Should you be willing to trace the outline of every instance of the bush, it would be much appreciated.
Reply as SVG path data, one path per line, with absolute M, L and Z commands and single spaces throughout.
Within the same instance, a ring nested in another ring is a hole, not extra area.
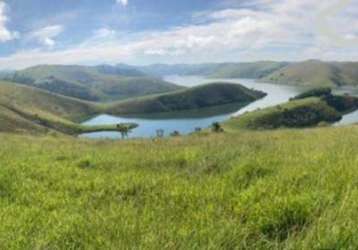
M 219 133 L 224 132 L 224 129 L 222 128 L 220 123 L 216 122 L 215 121 L 212 125 L 212 131 L 216 133 Z
M 170 135 L 170 136 L 175 137 L 177 137 L 181 135 L 179 131 L 173 131 Z
M 331 88 L 321 87 L 319 88 L 315 88 L 307 91 L 290 99 L 291 100 L 295 100 L 304 99 L 310 97 L 324 97 L 331 96 L 332 90 Z

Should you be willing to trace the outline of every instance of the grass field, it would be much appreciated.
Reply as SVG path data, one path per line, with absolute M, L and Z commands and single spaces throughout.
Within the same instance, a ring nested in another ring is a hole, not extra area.
M 356 249 L 358 245 L 358 126 L 296 130 L 282 130 L 265 132 L 241 131 L 219 134 L 205 133 L 198 135 L 158 140 L 110 141 L 93 141 L 63 137 L 36 137 L 0 134 L 0 249 L 7 249 L 325 249 Z

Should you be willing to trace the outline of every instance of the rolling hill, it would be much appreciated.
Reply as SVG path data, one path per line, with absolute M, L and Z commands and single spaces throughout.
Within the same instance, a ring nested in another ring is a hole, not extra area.
M 226 126 L 233 128 L 237 127 L 247 129 L 266 129 L 289 128 L 299 128 L 316 126 L 321 123 L 325 124 L 336 122 L 342 119 L 342 115 L 349 113 L 358 109 L 358 97 L 348 96 L 333 95 L 331 89 L 327 88 L 320 88 L 307 91 L 291 99 L 289 102 L 279 105 L 246 113 L 237 117 L 235 117 L 226 122 Z
M 238 84 L 220 83 L 213 83 L 211 84 L 204 85 L 171 93 L 141 98 L 117 103 L 108 107 L 106 111 L 112 114 L 140 114 L 157 113 L 179 111 L 197 109 L 235 103 L 247 104 L 265 96 L 265 93 L 249 89 Z
M 0 132 L 27 133 L 47 133 L 51 131 L 58 132 L 65 134 L 74 135 L 86 132 L 118 130 L 117 126 L 84 126 L 77 123 L 81 119 L 94 115 L 102 111 L 101 106 L 97 104 L 55 94 L 35 88 L 21 85 L 10 82 L 0 82 Z M 121 126 L 131 126 L 134 124 L 123 124 Z
M 262 62 L 246 63 L 227 63 L 218 65 L 207 77 L 214 78 L 239 78 L 258 79 L 266 76 L 288 65 L 288 63 L 284 62 L 260 61 Z
M 260 62 L 236 63 L 219 63 L 197 64 L 175 64 L 171 65 L 161 64 L 156 64 L 147 66 L 137 67 L 133 67 L 148 74 L 160 76 L 173 75 L 198 75 L 205 76 L 211 78 L 249 78 L 253 79 L 260 78 L 266 76 L 279 69 L 289 64 L 285 62 L 259 61 Z
M 332 87 L 343 86 L 347 85 L 358 86 L 358 63 L 354 62 L 324 62 L 316 60 L 307 61 L 296 63 L 292 63 L 284 67 L 261 79 L 261 80 L 266 81 L 283 84 L 296 85 L 319 86 L 325 86 Z
M 147 114 L 177 111 L 184 111 L 194 109 L 213 107 L 220 107 L 221 105 L 237 103 L 241 105 L 245 105 L 262 97 L 266 94 L 259 91 L 251 90 L 236 84 L 216 83 L 178 91 L 167 94 L 156 95 L 140 98 L 134 98 L 127 101 L 108 103 L 95 103 L 51 93 L 47 91 L 32 87 L 8 82 L 0 82 L 0 131 L 7 132 L 45 132 L 52 130 L 67 134 L 73 135 L 88 132 L 108 130 L 117 130 L 116 125 L 110 126 L 91 127 L 83 126 L 77 123 L 85 118 L 102 113 L 107 113 L 119 115 L 128 114 Z
M 54 93 L 91 101 L 111 101 L 153 94 L 163 93 L 177 90 L 183 88 L 174 84 L 166 82 L 158 78 L 148 76 L 137 70 L 126 67 L 104 65 L 96 66 L 85 66 L 71 65 L 67 66 L 61 65 L 41 65 L 6 74 L 2 78 L 6 80 L 15 82 L 43 89 Z
M 244 78 L 257 79 L 263 82 L 272 82 L 281 84 L 296 85 L 305 85 L 314 87 L 321 86 L 333 87 L 350 85 L 353 86 L 358 86 L 358 62 L 325 62 L 317 60 L 309 60 L 301 62 L 281 62 L 265 61 L 242 63 L 228 63 L 190 64 L 180 64 L 172 65 L 160 64 L 138 67 L 132 67 L 149 74 L 161 76 L 168 75 L 198 75 L 210 78 Z

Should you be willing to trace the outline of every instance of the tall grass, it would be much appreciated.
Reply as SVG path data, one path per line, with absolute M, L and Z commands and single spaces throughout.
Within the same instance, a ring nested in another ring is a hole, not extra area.
M 91 141 L 60 137 L 31 137 L 0 134 L 0 249 L 357 249 L 358 242 L 358 127 L 347 127 L 261 132 L 250 132 L 240 131 L 233 134 L 214 134 L 154 140 L 112 141 Z

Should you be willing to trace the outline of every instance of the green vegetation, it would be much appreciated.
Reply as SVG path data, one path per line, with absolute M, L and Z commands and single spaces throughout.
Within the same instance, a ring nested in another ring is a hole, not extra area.
M 358 211 L 357 206 L 358 194 L 356 183 L 358 176 L 358 126 L 349 127 L 271 131 L 241 131 L 233 133 L 213 133 L 156 140 L 102 141 L 77 140 L 64 137 L 35 137 L 0 134 L 0 249 L 7 249 L 141 249 L 354 249 L 358 247 Z
M 350 96 L 339 96 L 333 95 L 331 89 L 327 88 L 318 88 L 310 90 L 292 98 L 290 102 L 280 105 L 250 112 L 234 118 L 233 118 L 225 124 L 231 129 L 243 128 L 254 129 L 274 129 L 286 127 L 292 128 L 296 128 L 313 126 L 324 123 L 332 123 L 342 119 L 342 115 L 358 109 L 358 98 Z
M 225 84 L 225 83 L 206 85 L 165 95 L 160 95 L 111 104 L 103 104 L 84 101 L 77 99 L 50 93 L 39 89 L 7 82 L 0 82 L 0 131 L 5 132 L 44 133 L 55 131 L 66 134 L 75 135 L 88 132 L 107 131 L 119 131 L 126 135 L 126 130 L 135 128 L 137 124 L 125 124 L 106 126 L 98 126 L 90 127 L 81 125 L 76 123 L 84 119 L 101 113 L 124 114 L 134 114 L 139 113 L 146 114 L 151 113 L 195 109 L 215 106 L 219 107 L 229 104 L 238 103 L 241 105 L 245 105 L 264 96 L 262 92 L 251 90 L 236 84 Z
M 283 67 L 289 64 L 285 62 L 259 61 L 261 62 L 245 63 L 224 63 L 194 64 L 179 64 L 173 65 L 157 64 L 148 66 L 138 67 L 132 67 L 138 69 L 149 74 L 160 76 L 173 75 L 200 75 L 215 78 L 260 78 L 266 76 Z
M 123 66 L 112 66 L 104 65 L 91 67 L 72 65 L 68 66 L 56 65 L 41 65 L 14 72 L 14 73 L 5 74 L 2 78 L 11 81 L 43 89 L 54 93 L 91 101 L 109 101 L 130 98 L 152 94 L 163 93 L 177 90 L 183 88 L 173 84 L 169 83 L 157 78 L 150 77 L 141 72 L 134 69 L 130 69 Z
M 109 126 L 87 127 L 75 123 L 85 117 L 104 112 L 165 112 L 237 102 L 245 104 L 263 97 L 264 93 L 233 84 L 219 83 L 123 102 L 104 105 L 50 93 L 36 88 L 0 81 L 0 242 L 0 249 L 146 249 L 354 249 L 358 247 L 358 211 L 357 207 L 358 191 L 356 183 L 358 176 L 358 126 L 296 130 L 255 131 L 241 128 L 255 128 L 304 127 L 339 120 L 342 114 L 358 108 L 358 99 L 350 96 L 336 96 L 326 89 L 311 90 L 282 105 L 246 114 L 222 124 L 214 123 L 211 131 L 198 129 L 190 136 L 180 136 L 180 132 L 173 132 L 170 138 L 120 141 L 76 139 L 62 134 L 72 135 L 92 131 L 113 130 L 121 132 L 123 137 L 137 124 L 121 124 Z M 14 134 L 19 132 L 41 134 L 37 136 Z M 105 68 L 106 74 L 115 74 L 112 68 Z M 164 131 L 158 130 L 158 138 Z
M 261 61 L 263 62 L 247 63 L 229 63 L 221 64 L 212 72 L 209 75 L 210 78 L 242 78 L 259 79 L 268 75 L 288 65 L 289 64 L 285 62 L 281 62 Z
M 294 101 L 281 105 L 251 112 L 242 115 L 231 119 L 226 123 L 230 128 L 241 127 L 239 128 L 258 129 L 273 129 L 287 127 L 295 127 L 297 128 L 317 125 L 321 122 L 333 122 L 338 121 L 342 118 L 339 112 L 337 111 L 322 100 L 318 98 L 309 98 L 301 100 Z
M 330 96 L 332 93 L 332 89 L 327 87 L 321 87 L 317 88 L 311 89 L 302 93 L 298 95 L 291 99 L 294 100 L 298 100 L 311 97 L 323 97 Z
M 220 83 L 213 83 L 166 94 L 141 98 L 117 103 L 106 108 L 106 111 L 112 114 L 142 114 L 155 113 L 179 111 L 204 108 L 235 103 L 239 103 L 245 105 L 265 96 L 265 93 L 258 91 L 252 90 L 238 84 Z
M 317 86 L 323 86 L 334 87 L 347 85 L 358 86 L 358 63 L 353 63 L 325 62 L 314 60 L 302 62 L 296 63 L 292 63 L 274 72 L 270 75 L 262 79 L 264 81 L 269 81 L 277 83 L 286 84 L 298 85 Z
M 224 63 L 200 64 L 188 65 L 184 64 L 176 65 L 166 65 L 160 64 L 141 67 L 135 67 L 147 73 L 160 76 L 173 74 L 184 75 L 199 75 L 214 78 L 246 78 L 259 79 L 260 81 L 294 85 L 305 85 L 315 87 L 320 86 L 333 87 L 349 85 L 354 86 L 358 86 L 358 63 L 354 62 L 326 62 L 315 60 L 300 62 L 281 62 L 263 61 L 248 63 Z
M 0 132 L 46 133 L 53 131 L 73 135 L 89 132 L 106 131 L 117 131 L 121 128 L 134 128 L 136 124 L 120 124 L 119 128 L 115 125 L 107 126 L 84 126 L 75 122 L 103 111 L 100 106 L 96 104 L 54 94 L 34 88 L 29 87 L 6 82 L 0 82 Z

